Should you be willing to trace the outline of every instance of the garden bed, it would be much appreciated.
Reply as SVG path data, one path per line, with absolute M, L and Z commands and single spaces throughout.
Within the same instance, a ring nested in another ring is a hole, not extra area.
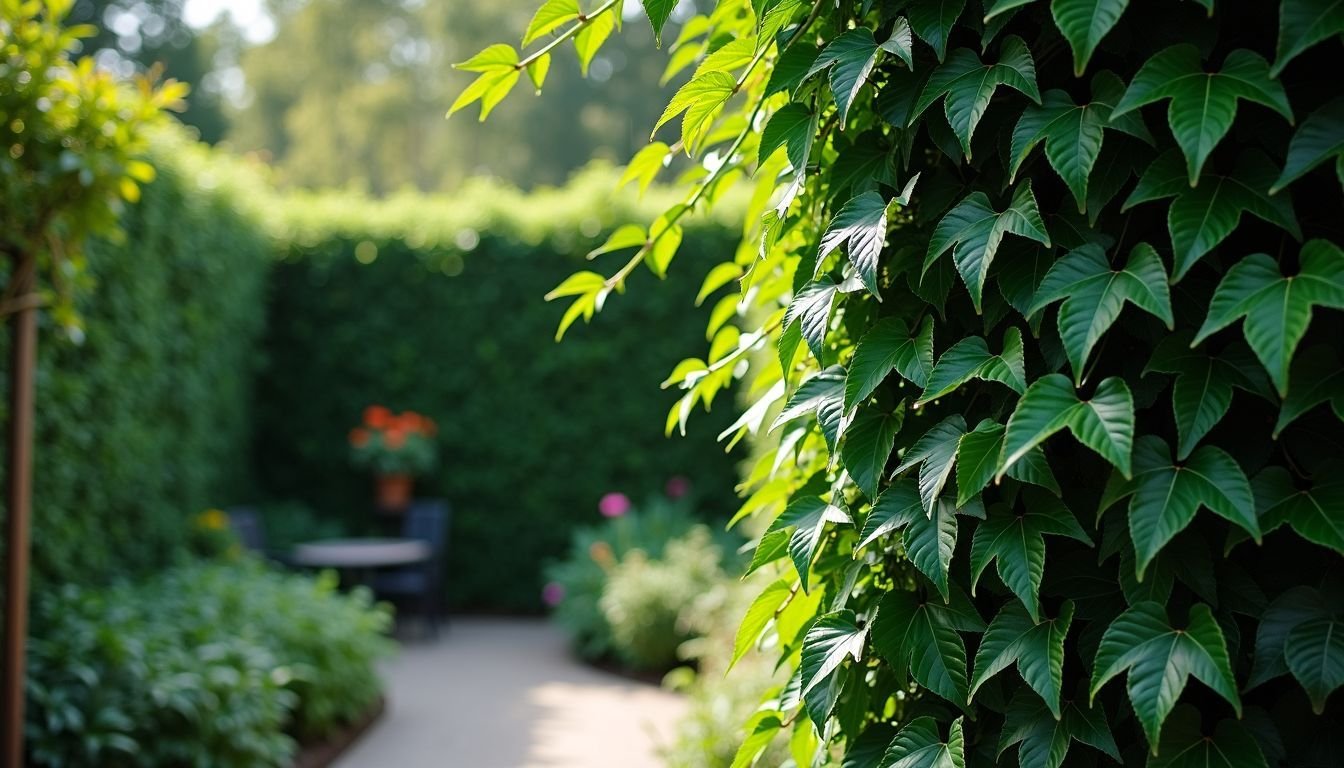
M 346 727 L 322 740 L 302 745 L 293 763 L 293 768 L 326 768 L 357 744 L 360 740 L 383 716 L 386 710 L 386 698 L 380 696 L 368 712 L 351 723 Z

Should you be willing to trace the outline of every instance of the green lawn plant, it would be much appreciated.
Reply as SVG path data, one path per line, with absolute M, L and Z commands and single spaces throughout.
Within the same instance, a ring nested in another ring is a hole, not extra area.
M 1344 298 L 1344 123 L 1339 90 L 1344 4 L 1324 0 L 1127 2 L 1123 0 L 720 0 L 673 27 L 673 0 L 644 0 L 649 22 L 685 78 L 627 175 L 645 185 L 675 152 L 699 161 L 679 179 L 686 197 L 649 221 L 618 230 L 592 263 L 550 293 L 566 302 L 560 332 L 618 302 L 634 271 L 673 272 L 681 231 L 736 185 L 751 192 L 740 245 L 704 276 L 714 312 L 708 354 L 685 360 L 669 379 L 683 393 L 666 426 L 683 430 L 692 410 L 734 385 L 748 405 L 723 439 L 753 438 L 760 447 L 737 518 L 762 521 L 751 569 L 781 574 L 749 610 L 740 643 L 778 656 L 793 677 L 769 691 L 743 732 L 735 766 L 750 766 L 772 740 L 787 740 L 795 764 L 925 768 L 1094 766 L 1320 768 L 1344 764 L 1344 642 L 1344 495 L 1340 481 L 1344 404 L 1340 383 Z M 622 3 L 547 0 L 521 48 L 499 43 L 461 66 L 480 75 L 452 108 L 492 108 L 522 79 L 542 88 L 551 51 L 572 41 L 584 67 L 622 24 Z M 814 607 L 807 622 L 782 625 L 778 618 L 804 596 Z

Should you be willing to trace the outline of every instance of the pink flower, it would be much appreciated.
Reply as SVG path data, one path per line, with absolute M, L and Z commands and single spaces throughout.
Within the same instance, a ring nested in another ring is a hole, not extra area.
M 542 589 L 541 596 L 543 603 L 549 607 L 556 607 L 562 602 L 565 596 L 565 590 L 564 586 L 557 582 L 552 581 L 544 585 Z
M 665 485 L 665 494 L 672 499 L 678 499 L 683 497 L 690 491 L 690 480 L 686 477 L 679 474 L 668 479 Z
M 606 494 L 600 499 L 598 507 L 600 512 L 604 517 L 611 518 L 621 517 L 627 513 L 631 507 L 631 503 L 628 497 L 622 493 L 618 492 L 611 492 Z

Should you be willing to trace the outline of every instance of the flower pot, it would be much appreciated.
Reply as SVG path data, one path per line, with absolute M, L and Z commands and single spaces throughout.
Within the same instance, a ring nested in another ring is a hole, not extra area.
M 401 512 L 409 505 L 413 495 L 414 480 L 413 476 L 403 473 L 390 473 L 375 475 L 376 499 L 376 505 L 382 512 Z

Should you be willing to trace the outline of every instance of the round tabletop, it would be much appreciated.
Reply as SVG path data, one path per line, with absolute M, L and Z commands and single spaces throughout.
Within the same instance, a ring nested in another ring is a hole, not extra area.
M 417 539 L 395 538 L 348 538 L 344 539 L 327 539 L 303 543 L 296 546 L 292 558 L 294 563 L 306 566 L 340 568 L 368 568 L 414 564 L 428 560 L 432 553 L 429 543 Z

